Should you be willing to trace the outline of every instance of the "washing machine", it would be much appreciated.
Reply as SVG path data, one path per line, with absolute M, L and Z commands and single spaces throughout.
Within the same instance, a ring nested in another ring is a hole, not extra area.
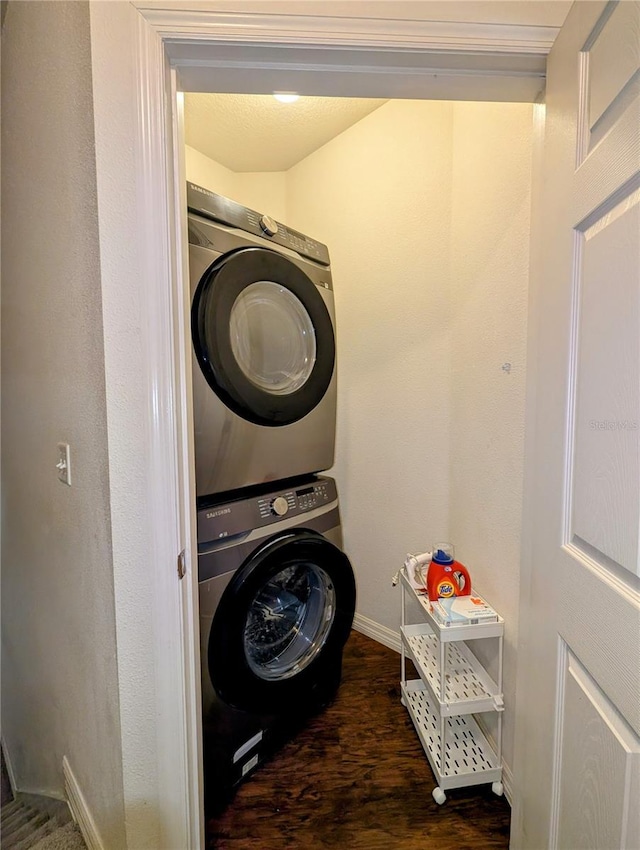
M 187 189 L 193 359 L 193 401 L 195 436 L 196 490 L 198 498 L 329 469 L 334 459 L 336 408 L 336 377 L 334 297 L 328 247 L 268 217 L 189 182 Z
M 329 477 L 316 476 L 292 481 L 285 489 L 254 488 L 230 500 L 215 501 L 198 511 L 198 552 L 204 766 L 206 809 L 210 815 L 223 810 L 237 786 L 307 721 L 331 701 L 340 683 L 343 648 L 351 629 L 355 607 L 355 582 L 352 567 L 342 548 L 339 506 L 335 482 Z

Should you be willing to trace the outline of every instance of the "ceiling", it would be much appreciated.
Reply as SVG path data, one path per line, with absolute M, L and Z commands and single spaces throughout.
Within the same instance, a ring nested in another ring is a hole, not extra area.
M 185 140 L 188 145 L 235 172 L 260 171 L 285 171 L 386 102 L 384 99 L 309 97 L 302 97 L 293 104 L 283 104 L 270 95 L 220 94 L 185 94 Z
M 287 170 L 386 102 L 382 99 L 324 97 L 302 97 L 294 104 L 282 104 L 269 95 L 186 93 L 185 98 L 185 135 L 187 144 L 235 172 Z M 392 7 L 388 2 L 369 0 L 366 13 L 372 17 L 388 18 L 390 7 L 395 18 L 422 18 L 444 22 L 468 22 L 498 26 L 561 27 L 571 5 L 571 0 L 528 0 L 524 3 L 505 0 L 443 0 L 439 2 L 423 2 L 418 8 L 413 0 L 396 0 Z M 269 5 L 270 13 L 307 14 L 327 14 L 326 0 L 272 0 Z M 352 15 L 358 8 L 357 4 L 333 1 L 332 15 Z M 233 4 L 237 11 L 252 13 L 260 10 L 260 2 L 246 0 Z

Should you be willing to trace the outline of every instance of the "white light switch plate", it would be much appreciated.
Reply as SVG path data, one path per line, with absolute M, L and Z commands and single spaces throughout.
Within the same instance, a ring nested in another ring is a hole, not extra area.
M 56 465 L 59 480 L 71 487 L 70 451 L 70 447 L 69 444 L 63 443 L 57 443 L 58 455 L 58 459 Z

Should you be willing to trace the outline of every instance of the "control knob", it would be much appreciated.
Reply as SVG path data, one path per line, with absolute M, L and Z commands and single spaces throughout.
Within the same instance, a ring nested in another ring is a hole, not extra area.
M 263 215 L 259 220 L 259 224 L 262 230 L 269 236 L 275 235 L 278 231 L 278 225 L 274 219 L 267 215 Z
M 282 496 L 278 496 L 273 500 L 271 504 L 271 508 L 274 514 L 278 516 L 284 516 L 288 512 L 289 506 L 286 498 Z

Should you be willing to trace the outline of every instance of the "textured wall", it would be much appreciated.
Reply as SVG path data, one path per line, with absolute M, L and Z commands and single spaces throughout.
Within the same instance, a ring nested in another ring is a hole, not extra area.
M 436 539 L 453 540 L 459 558 L 469 566 L 475 586 L 496 606 L 506 620 L 504 759 L 512 762 L 524 439 L 525 352 L 531 164 L 532 106 L 512 104 L 395 102 L 384 106 L 295 167 L 288 174 L 288 208 L 292 225 L 325 239 L 330 246 L 336 287 L 339 352 L 338 452 L 334 471 L 340 486 L 346 546 L 357 573 L 360 614 L 395 631 L 399 625 L 399 594 L 391 589 L 388 578 L 406 552 L 429 548 Z M 495 666 L 496 643 L 477 647 L 485 663 Z
M 272 172 L 285 171 L 371 112 L 385 101 L 381 99 L 304 96 L 293 105 L 280 103 L 271 94 L 187 93 L 184 97 L 185 142 L 235 173 Z
M 237 198 L 248 207 L 269 215 L 277 220 L 286 223 L 288 219 L 286 204 L 286 190 L 287 172 L 244 172 L 236 174 L 236 190 Z
M 66 753 L 106 846 L 116 850 L 124 845 L 123 800 L 107 458 L 107 442 L 91 81 L 88 3 L 11 3 L 5 19 L 2 53 L 2 617 L 2 733 L 20 790 L 63 796 L 62 758 Z M 71 443 L 72 487 L 59 483 L 55 466 L 57 442 Z
M 425 550 L 434 539 L 449 539 L 449 460 L 450 392 L 449 255 L 451 188 L 451 138 L 452 104 L 440 102 L 390 101 L 288 171 L 288 210 L 291 225 L 329 244 L 336 295 L 338 350 L 338 434 L 335 473 L 340 489 L 346 551 L 352 560 L 358 581 L 358 612 L 377 623 L 398 631 L 400 592 L 391 588 L 391 578 L 408 551 Z
M 226 196 L 233 198 L 236 188 L 236 173 L 208 157 L 191 146 L 185 145 L 185 167 L 187 179 L 199 185 Z
M 524 444 L 524 415 L 533 107 L 528 104 L 455 103 L 453 135 L 451 290 L 451 500 L 450 527 L 458 558 L 470 567 L 474 584 L 505 617 L 504 689 L 506 706 L 503 737 L 505 760 L 512 764 L 515 697 Z M 486 662 L 495 656 L 495 641 L 482 646 L 480 654 Z
M 185 163 L 187 179 L 210 190 L 228 197 L 242 204 L 283 222 L 287 222 L 286 199 L 286 172 L 265 172 L 237 173 L 216 162 L 191 146 L 185 146 Z

